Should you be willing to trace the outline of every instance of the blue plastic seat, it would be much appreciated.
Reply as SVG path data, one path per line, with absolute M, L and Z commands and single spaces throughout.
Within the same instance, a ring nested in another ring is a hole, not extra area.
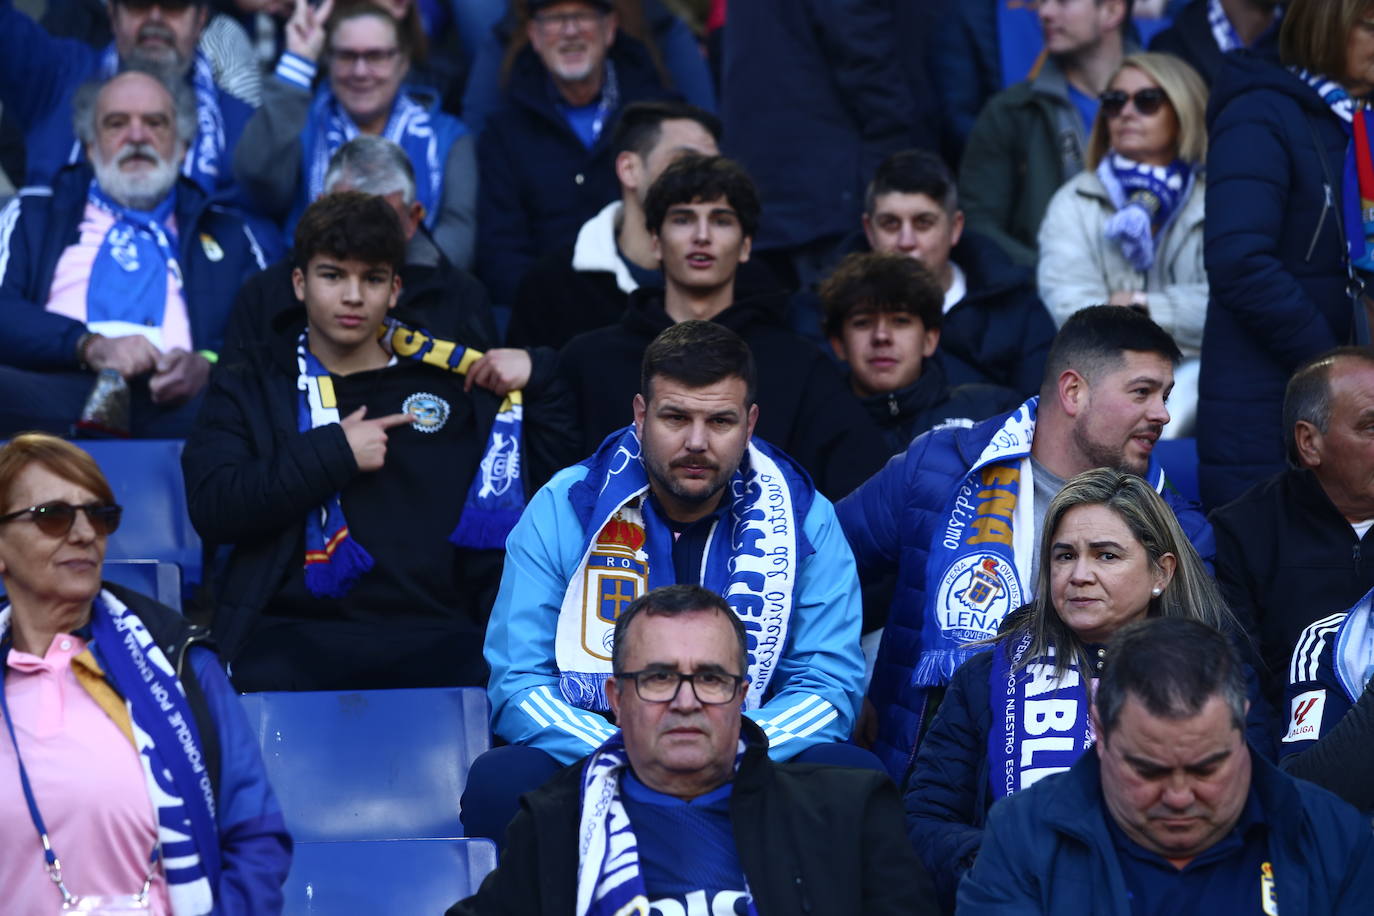
M 179 440 L 78 440 L 76 444 L 93 456 L 109 481 L 117 500 L 125 509 L 120 529 L 108 539 L 107 559 L 153 559 L 178 565 L 187 584 L 199 584 L 202 574 L 202 542 L 190 522 L 180 459 L 183 443 Z
M 457 901 L 473 894 L 485 876 L 497 866 L 497 850 L 491 839 L 433 839 L 333 842 L 298 842 L 295 846 L 292 868 L 285 886 L 284 916 L 332 916 L 339 914 L 440 914 Z
M 103 568 L 102 575 L 105 580 L 124 586 L 158 601 L 178 611 L 182 610 L 180 569 L 176 564 L 150 559 L 107 560 Z
M 465 834 L 459 818 L 459 801 L 471 762 L 489 747 L 489 704 L 482 688 L 435 688 L 347 692 L 268 692 L 243 695 L 244 708 L 259 737 L 268 775 L 281 803 L 287 824 L 298 843 L 453 837 Z
M 1164 470 L 1168 480 L 1181 495 L 1195 502 L 1200 502 L 1197 443 L 1195 438 L 1180 438 L 1176 439 L 1162 439 L 1157 442 L 1154 449 L 1155 457 Z

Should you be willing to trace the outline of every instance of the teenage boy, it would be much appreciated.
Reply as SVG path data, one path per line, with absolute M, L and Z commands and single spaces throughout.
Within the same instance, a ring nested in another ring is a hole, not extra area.
M 481 653 L 485 621 L 500 575 L 504 537 L 522 510 L 526 492 L 566 460 L 565 438 L 542 421 L 571 415 L 548 378 L 537 378 L 502 400 L 473 384 L 467 373 L 482 353 L 390 319 L 398 297 L 406 244 L 396 213 L 384 199 L 359 192 L 340 192 L 318 199 L 304 214 L 295 232 L 293 286 L 303 308 L 278 316 L 265 347 L 217 376 L 183 456 L 192 521 L 207 542 L 233 545 L 213 623 L 219 647 L 240 690 L 354 689 L 483 684 L 487 676 Z
M 740 264 L 748 261 L 761 210 L 754 183 L 736 163 L 722 157 L 688 154 L 670 165 L 648 191 L 644 215 L 664 278 L 664 288 L 641 287 L 631 294 L 629 307 L 619 323 L 577 336 L 560 351 L 559 370 L 577 398 L 583 451 L 593 453 L 608 434 L 624 426 L 625 411 L 638 392 L 642 357 L 650 342 L 664 329 L 687 319 L 710 320 L 734 330 L 749 346 L 758 369 L 759 436 L 784 450 L 805 468 L 821 491 L 833 499 L 844 495 L 878 469 L 886 455 L 882 434 L 853 399 L 829 358 L 785 327 L 785 296 L 771 295 L 736 298 L 735 281 Z
M 941 338 L 943 290 L 935 276 L 918 261 L 900 254 L 856 253 L 847 256 L 819 289 L 825 315 L 824 330 L 837 357 L 848 365 L 850 387 L 886 435 L 889 453 L 903 450 L 914 436 L 938 425 L 972 426 L 974 422 L 1016 407 L 1022 400 L 1018 392 L 995 385 L 973 384 L 951 387 L 940 361 L 932 359 Z

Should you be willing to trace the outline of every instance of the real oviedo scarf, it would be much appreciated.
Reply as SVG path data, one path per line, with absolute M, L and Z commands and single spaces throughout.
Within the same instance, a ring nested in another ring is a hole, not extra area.
M 555 650 L 562 694 L 570 704 L 584 709 L 607 711 L 604 683 L 611 673 L 611 654 L 616 617 L 630 602 L 652 588 L 675 583 L 672 533 L 648 498 L 649 481 L 641 459 L 641 444 L 632 425 L 606 439 L 596 454 L 582 464 L 588 468 L 585 480 L 597 495 L 586 528 L 582 558 L 565 591 L 557 626 Z M 812 550 L 800 528 L 815 496 L 810 482 L 767 444 L 753 439 L 724 496 L 729 512 L 709 533 L 700 584 L 722 595 L 745 625 L 750 683 L 745 708 L 759 708 L 786 646 L 799 561 Z
M 120 205 L 102 192 L 93 179 L 88 190 L 88 203 L 110 215 L 114 221 L 103 239 L 93 262 L 87 290 L 86 323 L 90 330 L 109 336 L 142 334 L 161 346 L 160 329 L 164 323 L 169 281 L 179 295 L 183 285 L 182 273 L 176 254 L 177 240 L 169 225 L 177 200 L 175 187 L 153 211 L 140 211 Z
M 926 602 L 921 639 L 922 652 L 912 678 L 916 686 L 945 685 L 959 666 L 975 653 L 964 644 L 994 637 L 1004 616 L 1026 601 L 1035 533 L 1030 455 L 1038 398 L 1031 398 L 1006 419 L 949 499 L 933 538 L 926 569 Z
M 1118 211 L 1105 222 L 1104 233 L 1107 240 L 1118 245 L 1124 257 L 1138 271 L 1148 271 L 1155 262 L 1155 233 L 1162 233 L 1192 189 L 1194 178 L 1191 166 L 1178 159 L 1166 166 L 1154 166 L 1132 160 L 1112 152 L 1099 163 L 1096 173 Z
M 1364 274 L 1374 273 L 1374 156 L 1370 133 L 1373 126 L 1368 108 L 1355 102 L 1341 85 L 1321 74 L 1314 74 L 1300 68 L 1290 67 L 1290 71 L 1309 85 L 1324 101 L 1351 138 L 1347 148 L 1341 184 L 1341 211 L 1349 259 L 1354 268 Z
M 455 546 L 476 549 L 503 548 L 506 537 L 517 522 L 525 504 L 522 473 L 523 409 L 522 391 L 516 390 L 507 394 L 494 418 L 477 474 L 470 485 L 459 521 L 449 539 Z M 321 507 L 307 516 L 305 536 L 305 581 L 312 594 L 323 598 L 342 598 L 373 565 L 372 557 L 350 534 L 338 494 L 331 495 Z M 415 360 L 462 376 L 483 355 L 481 351 L 433 336 L 389 318 L 378 331 L 383 346 L 397 358 Z M 330 374 L 308 348 L 308 331 L 301 334 L 297 344 L 298 430 L 302 432 L 341 421 Z
M 1022 664 L 1033 635 L 1027 631 L 1014 646 L 1004 640 L 994 646 L 989 685 L 994 727 L 989 730 L 987 742 L 990 787 L 994 799 L 1009 796 L 1030 786 L 1043 777 L 1069 769 L 1094 742 L 1089 711 L 1089 689 L 1076 669 L 1068 667 L 1061 677 L 1056 677 L 1053 646 L 1047 656 Z

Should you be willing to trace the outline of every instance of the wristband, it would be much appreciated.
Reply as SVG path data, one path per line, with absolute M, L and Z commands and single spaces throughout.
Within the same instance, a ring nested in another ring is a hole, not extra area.
M 212 365 L 218 364 L 219 354 L 214 351 L 206 349 L 205 350 L 194 351 Z

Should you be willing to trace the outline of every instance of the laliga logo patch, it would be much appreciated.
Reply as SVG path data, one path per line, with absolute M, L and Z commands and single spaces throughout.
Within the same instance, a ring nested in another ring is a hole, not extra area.
M 402 412 L 414 416 L 413 428 L 423 433 L 434 433 L 443 427 L 450 414 L 450 406 L 448 402 L 434 394 L 420 391 L 406 398 L 402 406 Z
M 950 567 L 940 583 L 936 605 L 942 632 L 960 639 L 979 639 L 994 635 L 1003 617 L 1022 603 L 1022 595 L 1014 571 L 1006 560 L 990 555 L 975 555 L 961 558 Z
M 1323 715 L 1326 696 L 1326 689 L 1321 689 L 1302 693 L 1293 698 L 1289 730 L 1282 740 L 1286 743 L 1308 740 L 1314 740 L 1319 737 L 1319 730 Z

